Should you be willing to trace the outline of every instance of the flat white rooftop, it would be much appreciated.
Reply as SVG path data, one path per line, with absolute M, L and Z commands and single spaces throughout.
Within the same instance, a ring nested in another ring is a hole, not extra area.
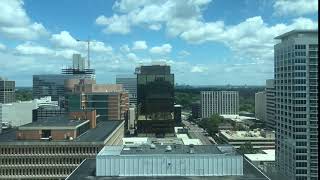
M 257 120 L 256 118 L 252 117 L 243 116 L 237 115 L 219 115 L 226 119 L 229 119 L 236 122 L 241 122 L 245 120 Z
M 274 132 L 267 132 L 267 135 L 265 136 L 262 135 L 261 131 L 238 131 L 224 130 L 220 130 L 220 133 L 228 139 L 233 140 L 251 140 L 249 139 L 255 140 L 262 139 L 260 140 L 269 139 L 273 139 L 274 141 Z
M 268 150 L 263 150 L 264 153 L 250 154 L 244 154 L 245 157 L 251 161 L 253 162 L 257 161 L 256 162 L 264 161 L 262 162 L 274 162 L 275 160 L 275 150 L 270 149 Z

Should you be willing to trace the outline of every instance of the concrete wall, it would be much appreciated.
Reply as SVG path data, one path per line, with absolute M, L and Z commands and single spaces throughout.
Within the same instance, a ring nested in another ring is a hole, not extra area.
M 146 155 L 142 154 L 136 155 L 98 155 L 96 163 L 96 175 L 99 176 L 214 176 L 243 175 L 243 156 L 229 156 L 213 154 L 211 155 L 196 155 L 183 154 L 179 155 L 175 154 L 170 154 L 166 155 L 160 154 L 152 154 Z
M 27 101 L 25 102 L 19 102 L 8 104 L 0 104 L 0 110 L 2 115 L 0 117 L 0 122 L 8 122 L 12 125 L 11 126 L 17 127 L 22 125 L 27 124 L 32 122 L 32 110 L 37 108 L 37 103 L 34 101 Z

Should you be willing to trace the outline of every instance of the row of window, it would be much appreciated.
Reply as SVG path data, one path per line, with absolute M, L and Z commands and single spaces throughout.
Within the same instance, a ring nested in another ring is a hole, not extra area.
M 64 164 L 62 165 L 71 164 L 80 164 L 83 160 L 86 157 L 78 157 L 80 156 L 72 157 L 62 157 L 64 156 L 58 157 L 49 157 L 51 158 L 43 157 L 36 157 L 38 158 L 32 157 L 21 157 L 21 156 L 17 158 L 1 158 L 0 156 L 0 165 L 40 165 L 44 166 L 42 165 Z
M 27 146 L 25 147 L 0 147 L 0 154 L 46 154 L 94 154 L 98 153 L 100 148 L 98 147 L 82 147 L 84 146 L 77 147 L 73 146 L 75 147 L 69 146 L 71 147 L 63 146 L 56 146 L 58 147 L 52 146 L 45 146 L 39 147 Z
M 75 168 L 73 167 L 67 167 L 63 166 L 65 167 L 55 168 L 50 168 L 46 167 L 38 168 L 27 168 L 29 169 L 24 168 L 12 169 L 8 169 L 0 168 L 0 175 L 3 176 L 31 176 L 34 178 L 38 176 L 38 177 L 47 176 L 55 176 L 59 177 L 62 176 L 66 176 L 70 174 Z

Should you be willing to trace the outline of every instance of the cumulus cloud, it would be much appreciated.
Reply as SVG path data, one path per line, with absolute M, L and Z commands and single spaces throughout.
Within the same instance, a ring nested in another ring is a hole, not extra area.
M 318 11 L 318 0 L 276 0 L 273 5 L 275 15 L 284 16 L 299 16 L 308 14 L 317 13 Z
M 127 16 L 119 16 L 116 14 L 112 15 L 114 16 L 108 18 L 108 17 L 103 16 L 103 15 L 98 17 L 96 20 L 96 24 L 101 26 L 105 26 L 104 30 L 102 30 L 106 33 L 111 33 L 128 34 L 130 31 L 130 23 Z
M 125 0 L 119 0 L 114 3 L 113 9 L 118 12 L 110 17 L 106 17 L 103 15 L 98 16 L 96 19 L 96 24 L 104 27 L 104 32 L 109 33 L 113 33 L 126 34 L 130 32 L 132 26 L 143 26 L 148 28 L 152 30 L 160 30 L 164 24 L 166 28 L 166 32 L 170 35 L 177 35 L 187 28 L 198 23 L 202 18 L 201 12 L 212 0 L 193 0 L 185 1 L 167 0 L 151 1 L 143 0 L 139 1 Z
M 20 54 L 27 55 L 50 55 L 54 54 L 54 51 L 46 47 L 41 46 L 31 42 L 26 42 L 22 44 L 21 44 L 16 47 L 16 51 Z
M 195 27 L 186 31 L 182 33 L 180 37 L 190 43 L 201 43 L 209 41 L 219 42 L 223 43 L 228 46 L 231 50 L 240 56 L 244 56 L 252 58 L 271 59 L 273 55 L 273 46 L 275 43 L 274 37 L 294 29 L 317 29 L 317 22 L 311 20 L 307 18 L 299 18 L 293 19 L 290 24 L 281 24 L 269 25 L 263 21 L 263 20 L 260 16 L 256 16 L 247 19 L 237 25 L 227 26 L 222 22 L 207 23 L 203 23 L 202 26 Z
M 169 44 L 164 44 L 161 46 L 157 46 L 153 47 L 150 49 L 150 53 L 155 54 L 162 55 L 167 54 L 171 52 L 172 46 Z
M 52 34 L 51 38 L 50 39 L 53 44 L 59 47 L 64 47 L 73 48 L 78 46 L 79 44 L 79 42 L 71 36 L 69 32 L 65 31 L 62 31 L 58 34 Z
M 190 72 L 195 73 L 202 73 L 208 70 L 208 68 L 204 66 L 198 65 L 194 66 L 193 66 L 190 71 Z
M 0 43 L 0 51 L 6 50 L 6 46 L 4 44 Z
M 160 30 L 162 27 L 162 25 L 160 24 L 151 24 L 150 26 L 149 24 L 149 29 L 156 31 Z
M 130 49 L 128 45 L 126 43 L 125 45 L 123 45 L 120 47 L 120 51 L 124 53 L 126 53 L 130 52 Z
M 74 50 L 81 51 L 85 51 L 87 48 L 87 42 L 81 41 L 79 41 L 72 36 L 68 31 L 61 31 L 60 33 L 56 34 L 52 34 L 50 40 L 53 45 L 58 48 L 70 48 Z M 95 40 L 90 40 L 90 50 L 96 52 L 101 52 L 110 53 L 113 49 L 111 46 L 107 45 L 103 42 Z
M 144 50 L 148 48 L 146 41 L 135 41 L 133 44 L 132 50 Z
M 191 53 L 185 50 L 182 50 L 181 52 L 180 50 L 178 54 L 180 58 L 186 57 L 190 55 Z
M 32 22 L 32 21 L 28 16 L 23 6 L 24 2 L 21 0 L 4 0 L 0 1 L 0 10 L 1 14 L 0 19 L 0 34 L 4 35 L 4 37 L 16 39 L 27 40 L 31 40 L 39 38 L 39 37 L 47 35 L 48 33 L 46 29 L 41 23 L 37 22 Z
M 131 53 L 127 54 L 127 56 L 128 60 L 136 62 L 134 61 L 138 61 L 138 56 L 137 58 L 136 54 L 132 53 Z

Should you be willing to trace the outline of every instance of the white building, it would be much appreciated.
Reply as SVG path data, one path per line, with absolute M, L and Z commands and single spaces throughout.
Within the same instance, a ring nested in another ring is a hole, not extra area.
M 175 145 L 171 146 L 163 145 L 144 145 L 134 148 L 122 146 L 105 146 L 99 153 L 96 158 L 96 176 L 177 176 L 243 176 L 243 157 L 235 152 L 233 148 L 229 146 L 221 146 L 207 145 L 195 146 Z
M 266 118 L 265 120 L 267 128 L 275 130 L 275 119 L 274 115 L 275 111 L 275 94 L 274 81 L 273 79 L 269 79 L 267 80 L 266 81 L 266 86 L 265 90 L 266 94 Z
M 244 154 L 244 157 L 250 161 L 253 164 L 257 167 L 258 167 L 266 172 L 267 172 L 268 167 L 273 166 L 275 162 L 275 150 L 273 149 L 265 149 L 267 150 L 262 150 L 262 152 L 261 153 L 251 154 Z
M 238 149 L 242 145 L 246 143 L 250 143 L 253 147 L 255 149 L 274 149 L 275 147 L 275 133 L 270 131 L 259 130 L 249 131 L 236 131 L 224 130 L 220 130 L 219 132 L 219 136 L 221 140 L 228 144 L 232 145 L 233 147 Z
M 128 129 L 130 134 L 134 134 L 136 127 L 136 112 L 134 107 L 130 107 L 128 113 Z
M 238 114 L 239 110 L 239 96 L 238 92 L 234 91 L 201 91 L 201 112 L 202 118 L 207 118 L 216 113 L 220 115 L 225 114 Z
M 276 99 L 275 104 L 276 138 L 276 161 L 277 167 L 284 175 L 293 180 L 313 180 L 318 179 L 318 89 L 318 30 L 294 30 L 276 37 L 280 42 L 274 46 L 274 70 Z
M 264 91 L 260 92 L 255 93 L 255 117 L 260 120 L 263 121 L 265 121 L 266 117 L 266 92 Z
M 82 58 L 80 54 L 73 54 L 73 67 L 74 69 L 83 70 L 85 69 L 85 60 L 83 56 Z
M 41 106 L 46 106 L 50 105 L 53 106 L 57 106 L 58 101 L 51 101 L 51 97 L 45 97 L 43 98 L 37 99 L 30 101 L 22 101 L 12 103 L 4 104 L 0 104 L 0 122 L 5 122 L 9 123 L 12 127 L 17 127 L 22 125 L 27 124 L 32 122 L 32 110 L 36 109 Z

